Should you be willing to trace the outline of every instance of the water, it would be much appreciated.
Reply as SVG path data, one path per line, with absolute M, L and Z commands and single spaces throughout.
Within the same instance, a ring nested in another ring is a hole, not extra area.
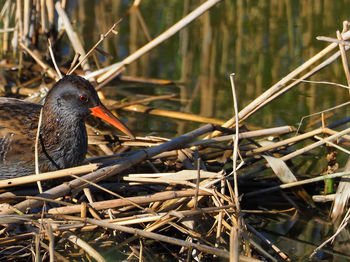
M 326 46 L 328 43 L 316 40 L 316 36 L 322 35 L 334 37 L 337 29 L 342 30 L 342 21 L 348 19 L 349 13 L 346 7 L 349 1 L 240 1 L 221 2 L 183 30 L 151 51 L 127 67 L 126 75 L 166 79 L 181 83 L 174 87 L 140 85 L 128 86 L 131 98 L 136 92 L 148 95 L 178 93 L 183 103 L 155 103 L 160 108 L 183 111 L 226 120 L 233 116 L 231 89 L 228 76 L 232 72 L 236 73 L 236 84 L 240 110 L 261 93 Z M 99 56 L 101 65 L 119 61 L 148 42 L 147 33 L 153 39 L 176 22 L 186 13 L 198 6 L 198 2 L 182 1 L 174 1 L 170 3 L 143 1 L 140 10 L 148 32 L 144 31 L 136 13 L 125 19 L 118 28 L 119 36 L 110 36 L 100 47 L 111 55 L 109 57 Z M 296 87 L 251 117 L 245 122 L 262 127 L 268 127 L 287 124 L 296 125 L 302 117 L 339 104 L 347 100 L 347 91 L 341 88 L 322 84 L 305 83 Z M 97 41 L 100 34 L 104 32 L 130 7 L 121 1 L 98 1 L 91 5 L 84 5 L 82 1 L 69 1 L 72 15 L 76 20 L 76 24 L 87 49 Z M 144 119 L 154 131 L 163 133 L 169 132 L 182 133 L 194 127 L 192 123 L 178 121 L 167 126 L 156 124 L 167 120 L 151 117 Z M 346 84 L 341 62 L 339 59 L 311 79 Z M 338 118 L 347 115 L 347 108 L 334 111 Z M 137 113 L 131 121 L 132 125 L 141 123 Z M 70 49 L 66 57 L 72 58 L 74 52 Z M 112 90 L 125 89 L 121 84 Z

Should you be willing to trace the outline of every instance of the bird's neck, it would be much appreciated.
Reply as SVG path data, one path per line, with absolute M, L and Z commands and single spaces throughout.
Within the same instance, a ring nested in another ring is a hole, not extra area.
M 41 150 L 52 163 L 55 169 L 62 168 L 66 168 L 78 165 L 84 160 L 87 150 L 87 134 L 84 119 L 78 118 L 71 114 L 57 114 L 57 112 L 47 111 L 43 110 L 42 117 L 42 124 L 40 130 Z

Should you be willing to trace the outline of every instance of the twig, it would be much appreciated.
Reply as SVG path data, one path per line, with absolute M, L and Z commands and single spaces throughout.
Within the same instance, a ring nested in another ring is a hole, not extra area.
M 53 62 L 55 69 L 60 79 L 62 79 L 62 75 L 57 65 L 54 55 L 52 48 L 51 42 L 49 38 L 48 40 L 49 50 L 52 62 Z
M 238 152 L 239 132 L 239 124 L 235 125 L 236 133 L 235 140 L 234 138 L 233 163 L 234 184 L 234 193 L 235 193 L 234 197 L 235 203 L 237 210 L 238 214 L 240 212 L 239 197 L 238 187 L 237 174 L 237 166 Z M 239 123 L 239 115 L 236 93 L 234 81 L 234 73 L 230 74 L 230 79 L 232 91 L 234 106 L 235 119 L 236 123 Z
M 38 147 L 39 137 L 40 139 L 40 133 L 42 118 L 42 113 L 43 109 L 41 107 L 39 118 L 36 135 L 35 144 L 35 174 L 38 175 L 39 175 L 40 172 L 39 167 Z M 43 193 L 42 186 L 40 181 L 37 181 L 37 185 L 40 193 Z
M 298 150 L 296 150 L 293 152 L 282 157 L 280 158 L 284 161 L 286 161 L 293 158 L 294 157 L 309 151 L 328 142 L 331 142 L 346 134 L 350 132 L 350 128 L 348 128 L 346 129 L 341 131 L 324 139 L 324 140 L 316 142 Z
M 251 150 L 246 152 L 246 155 L 249 156 L 260 153 L 277 148 L 285 146 L 296 143 L 296 142 L 307 139 L 321 133 L 323 133 L 323 129 L 322 128 L 318 128 L 309 132 L 280 141 L 270 145 L 265 146 Z
M 14 28 L 7 28 L 5 29 L 0 29 L 0 33 L 3 33 L 12 32 L 16 29 Z
M 326 109 L 309 115 L 305 116 L 302 117 L 298 125 L 298 130 L 297 128 L 296 134 L 299 133 L 299 129 L 301 128 L 302 123 L 306 118 L 311 117 L 313 116 L 322 114 L 326 112 L 332 111 L 336 109 L 338 109 L 347 105 L 350 104 L 350 101 L 346 102 L 342 104 Z
M 125 206 L 139 204 L 137 205 L 146 204 L 156 201 L 162 201 L 171 199 L 175 199 L 187 197 L 192 197 L 196 194 L 194 189 L 189 189 L 187 190 L 171 191 L 161 192 L 149 195 L 143 196 L 139 196 L 131 197 L 120 199 L 115 199 L 103 201 L 97 201 L 89 205 L 96 210 L 104 210 L 102 209 L 121 207 Z M 51 214 L 71 214 L 80 212 L 80 204 L 76 205 L 72 205 L 63 207 L 51 208 L 48 212 Z M 200 190 L 198 195 L 209 195 L 209 193 Z
M 70 72 L 74 66 L 75 66 L 79 59 L 80 55 L 81 54 L 75 53 L 75 55 L 68 71 L 67 74 L 68 76 L 68 72 Z
M 197 176 L 195 192 L 194 201 L 194 209 L 197 209 L 198 202 L 198 198 L 200 183 L 200 159 L 197 153 Z
M 350 171 L 346 171 L 348 172 L 343 172 L 335 173 L 327 175 L 319 176 L 314 178 L 306 179 L 301 181 L 293 182 L 286 184 L 284 184 L 263 189 L 251 192 L 248 193 L 243 196 L 245 197 L 250 197 L 269 192 L 277 191 L 281 189 L 285 189 L 303 185 L 317 182 L 322 181 L 326 179 L 330 179 L 343 176 L 350 175 Z
M 325 139 L 316 135 L 317 136 L 314 136 L 317 140 L 324 141 L 324 143 L 326 143 L 340 150 L 349 155 L 350 155 L 350 151 L 332 142 L 328 141 L 328 142 L 323 140 L 325 140 Z
M 350 41 L 345 41 L 341 39 L 332 38 L 332 37 L 321 36 L 317 36 L 316 39 L 320 41 L 324 41 L 339 44 L 337 45 L 341 44 L 346 46 L 350 46 Z
M 77 64 L 71 69 L 67 72 L 67 75 L 69 75 L 73 73 L 79 66 L 82 62 L 84 62 L 86 59 L 97 47 L 110 33 L 114 31 L 115 27 L 123 20 L 121 19 L 119 19 L 116 23 L 114 23 L 110 29 L 104 34 L 101 34 L 99 41 L 81 58 L 79 59 L 79 63 Z
M 293 131 L 293 127 L 289 126 L 280 126 L 282 127 L 269 128 L 261 130 L 250 131 L 244 132 L 239 133 L 239 140 L 245 139 L 248 138 L 252 138 L 262 136 L 266 136 L 275 134 L 277 135 L 282 134 L 289 133 Z M 200 146 L 198 145 L 204 146 L 209 145 L 213 143 L 223 142 L 226 141 L 235 140 L 235 134 L 233 135 L 229 135 L 212 138 L 201 140 L 196 141 L 190 144 L 192 146 Z
M 318 84 L 322 84 L 336 86 L 350 90 L 350 86 L 345 85 L 337 83 L 326 81 L 320 81 L 312 80 L 298 79 L 294 79 L 296 78 L 292 79 L 292 80 L 296 80 L 306 83 Z

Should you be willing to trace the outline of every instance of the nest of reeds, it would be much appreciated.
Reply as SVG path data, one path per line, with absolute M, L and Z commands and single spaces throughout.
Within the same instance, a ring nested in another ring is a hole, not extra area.
M 115 138 L 111 132 L 89 126 L 90 157 L 83 166 L 36 175 L 0 181 L 1 195 L 0 223 L 2 227 L 0 237 L 0 259 L 10 261 L 46 260 L 55 261 L 98 261 L 132 259 L 141 261 L 178 260 L 182 261 L 222 259 L 229 259 L 233 261 L 290 260 L 289 256 L 259 232 L 259 216 L 303 213 L 305 207 L 315 207 L 319 202 L 334 201 L 331 213 L 333 221 L 340 221 L 348 200 L 348 184 L 337 180 L 330 180 L 339 187 L 336 194 L 329 194 L 333 190 L 323 185 L 323 181 L 350 176 L 349 163 L 341 173 L 336 161 L 337 150 L 349 152 L 342 146 L 348 144 L 350 128 L 335 132 L 334 127 L 343 125 L 347 120 L 326 126 L 324 112 L 318 113 L 322 121 L 321 127 L 313 130 L 298 130 L 294 127 L 284 126 L 262 129 L 253 129 L 245 124 L 245 120 L 264 106 L 341 56 L 348 82 L 350 79 L 346 55 L 350 33 L 345 22 L 343 32 L 338 34 L 338 39 L 321 38 L 332 43 L 287 76 L 267 90 L 242 110 L 238 110 L 233 74 L 230 79 L 232 86 L 235 116 L 226 122 L 184 113 L 150 109 L 141 105 L 147 102 L 171 98 L 173 95 L 157 97 L 121 104 L 109 99 L 103 101 L 112 109 L 122 109 L 205 123 L 202 127 L 170 140 L 162 137 L 146 136 L 132 141 L 124 137 Z M 19 60 L 2 63 L 3 68 L 20 67 L 29 81 L 13 86 L 0 86 L 2 93 L 27 95 L 40 99 L 53 81 L 60 78 L 60 71 L 70 75 L 80 66 L 85 71 L 90 71 L 85 77 L 95 82 L 102 98 L 103 87 L 122 72 L 124 67 L 172 35 L 218 2 L 209 0 L 196 9 L 173 27 L 120 62 L 92 72 L 87 59 L 103 39 L 116 32 L 119 21 L 113 24 L 89 52 L 85 52 L 60 2 L 53 6 L 53 1 L 25 1 L 24 10 L 17 4 L 7 0 L 2 10 L 16 27 L 3 28 L 7 45 L 12 40 L 18 48 Z M 77 55 L 70 68 L 56 66 L 56 70 L 40 56 L 41 50 L 35 50 L 28 39 L 35 40 L 28 30 L 31 26 L 38 29 L 36 41 L 45 41 L 53 36 L 50 30 L 54 25 L 54 7 L 63 23 L 65 30 Z M 308 151 L 323 147 L 328 149 L 322 156 L 329 166 L 322 174 L 301 176 L 295 172 L 296 167 L 291 168 L 290 161 L 297 157 L 308 157 Z M 262 197 L 268 202 L 278 199 L 281 209 L 258 209 Z M 40 21 L 28 19 L 33 9 L 42 11 Z M 36 63 L 21 59 L 23 53 L 30 55 Z M 40 193 L 34 183 L 39 181 L 43 184 L 44 192 Z M 349 214 L 347 213 L 339 229 L 346 227 Z M 137 9 L 137 1 L 125 15 Z M 314 250 L 314 254 L 336 235 Z M 168 81 L 152 80 L 166 85 Z M 47 81 L 43 88 L 41 82 L 44 77 Z M 322 190 L 325 195 L 315 195 Z M 332 52 L 333 56 L 324 57 Z

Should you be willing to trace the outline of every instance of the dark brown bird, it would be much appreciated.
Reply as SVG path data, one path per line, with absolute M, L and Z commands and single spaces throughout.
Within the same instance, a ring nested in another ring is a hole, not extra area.
M 77 166 L 84 160 L 87 152 L 87 134 L 84 120 L 91 114 L 101 118 L 118 128 L 130 137 L 134 138 L 132 132 L 119 120 L 101 103 L 95 90 L 89 82 L 81 77 L 77 76 L 66 76 L 55 84 L 48 93 L 43 106 L 17 99 L 11 98 L 0 98 L 0 179 L 5 179 L 27 175 L 35 173 L 35 144 L 37 129 L 41 107 L 42 109 L 42 121 L 40 131 L 38 150 L 40 172 L 45 172 Z

